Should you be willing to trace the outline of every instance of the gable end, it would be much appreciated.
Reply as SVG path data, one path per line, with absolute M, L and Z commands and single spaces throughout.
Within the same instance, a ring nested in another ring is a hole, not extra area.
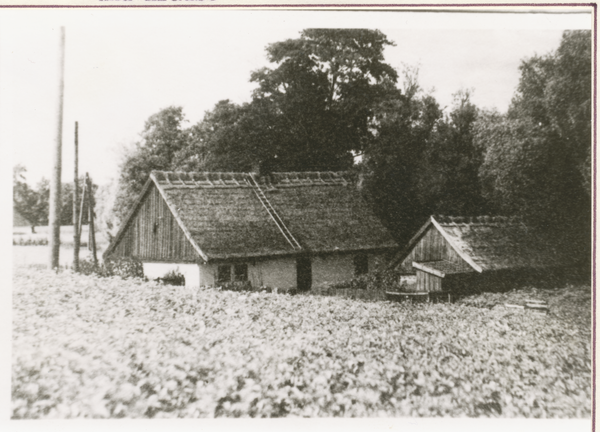
M 131 258 L 143 261 L 180 262 L 197 262 L 201 255 L 188 238 L 157 187 L 152 180 L 149 180 L 115 238 L 104 254 L 104 258 Z

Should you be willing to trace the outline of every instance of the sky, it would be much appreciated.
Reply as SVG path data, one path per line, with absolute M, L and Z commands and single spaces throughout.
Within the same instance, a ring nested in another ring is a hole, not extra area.
M 297 37 L 303 28 L 376 28 L 384 32 L 396 45 L 385 49 L 385 61 L 401 72 L 405 66 L 418 67 L 420 87 L 434 95 L 442 107 L 451 107 L 453 94 L 462 89 L 472 89 L 474 103 L 480 107 L 506 111 L 518 83 L 520 62 L 527 57 L 546 54 L 558 47 L 564 29 L 591 29 L 591 14 L 436 13 L 416 12 L 181 10 L 44 9 L 40 10 L 1 10 L 0 15 L 0 139 L 3 149 L 9 149 L 12 165 L 23 164 L 28 170 L 27 181 L 34 186 L 42 177 L 50 178 L 52 167 L 52 148 L 57 132 L 59 65 L 59 26 L 66 27 L 66 43 L 62 180 L 72 182 L 73 172 L 74 123 L 79 121 L 79 173 L 89 172 L 95 183 L 104 184 L 118 176 L 118 166 L 123 150 L 137 140 L 149 116 L 169 106 L 182 106 L 189 126 L 198 122 L 219 100 L 228 99 L 237 103 L 249 101 L 254 84 L 249 82 L 251 71 L 269 65 L 264 49 L 270 43 Z

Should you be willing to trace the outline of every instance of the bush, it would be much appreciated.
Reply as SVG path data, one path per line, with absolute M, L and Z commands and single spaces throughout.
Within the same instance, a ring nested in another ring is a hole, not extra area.
M 48 239 L 46 238 L 33 238 L 29 237 L 27 238 L 22 238 L 14 239 L 13 237 L 13 245 L 20 246 L 44 246 L 48 245 Z
M 258 288 L 258 289 L 252 287 L 251 283 L 248 281 L 239 281 L 237 282 L 229 282 L 223 283 L 219 286 L 222 290 L 233 291 L 259 291 L 262 289 Z
M 103 263 L 95 264 L 90 258 L 80 260 L 79 265 L 79 273 L 86 275 L 90 275 L 92 274 L 103 277 L 119 276 L 125 279 L 130 278 L 144 278 L 143 267 L 142 263 L 136 260 L 124 258 L 107 260 Z
M 161 278 L 158 278 L 158 281 L 160 281 L 164 283 L 169 285 L 184 286 L 185 284 L 185 276 L 176 269 L 176 270 L 169 271 L 166 275 Z
M 329 288 L 336 289 L 363 289 L 371 291 L 385 291 L 394 290 L 400 288 L 400 272 L 393 270 L 386 270 L 388 271 L 372 272 L 352 278 L 348 281 L 331 284 Z

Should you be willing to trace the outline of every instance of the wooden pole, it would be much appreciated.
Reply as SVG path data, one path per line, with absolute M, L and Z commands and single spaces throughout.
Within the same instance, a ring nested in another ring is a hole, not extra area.
M 53 159 L 53 174 L 51 178 L 50 189 L 49 217 L 50 233 L 49 237 L 50 255 L 49 265 L 51 269 L 57 269 L 59 265 L 60 239 L 60 221 L 61 199 L 61 180 L 62 158 L 62 134 L 63 112 L 64 80 L 65 38 L 65 27 L 60 27 L 60 49 L 59 72 L 59 89 L 56 136 L 55 141 Z
M 88 191 L 88 203 L 89 225 L 89 246 L 92 253 L 94 265 L 98 265 L 97 254 L 95 236 L 94 213 L 94 201 L 92 183 L 89 177 L 88 173 L 86 173 L 86 180 Z
M 84 210 L 84 204 L 86 197 L 87 184 L 84 181 L 83 187 L 83 191 L 82 195 L 81 204 L 79 215 L 78 230 L 79 240 L 78 242 L 80 243 L 81 234 Z
M 78 210 L 79 200 L 78 170 L 78 123 L 76 120 L 75 125 L 74 156 L 74 181 L 73 204 L 73 220 L 74 242 L 73 271 L 78 272 L 79 270 L 79 253 L 80 247 L 79 224 Z

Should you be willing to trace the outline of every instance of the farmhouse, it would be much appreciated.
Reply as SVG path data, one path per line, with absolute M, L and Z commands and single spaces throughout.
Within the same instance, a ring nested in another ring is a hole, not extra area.
M 497 217 L 436 217 L 432 216 L 393 260 L 391 266 L 402 274 L 416 276 L 416 283 L 406 290 L 415 293 L 449 294 L 469 291 L 480 287 L 491 288 L 506 288 L 529 277 L 539 277 L 573 264 L 573 254 L 568 253 L 567 248 L 557 240 L 540 235 L 517 218 Z
M 285 290 L 295 288 L 306 290 L 314 286 L 343 281 L 384 265 L 385 257 L 397 246 L 390 234 L 372 212 L 347 174 L 330 172 L 274 173 L 260 178 L 255 173 L 187 173 L 154 171 L 104 255 L 105 259 L 116 258 L 133 258 L 143 262 L 145 276 L 152 278 L 160 277 L 175 269 L 184 275 L 188 286 L 210 286 L 236 283 L 277 288 Z

